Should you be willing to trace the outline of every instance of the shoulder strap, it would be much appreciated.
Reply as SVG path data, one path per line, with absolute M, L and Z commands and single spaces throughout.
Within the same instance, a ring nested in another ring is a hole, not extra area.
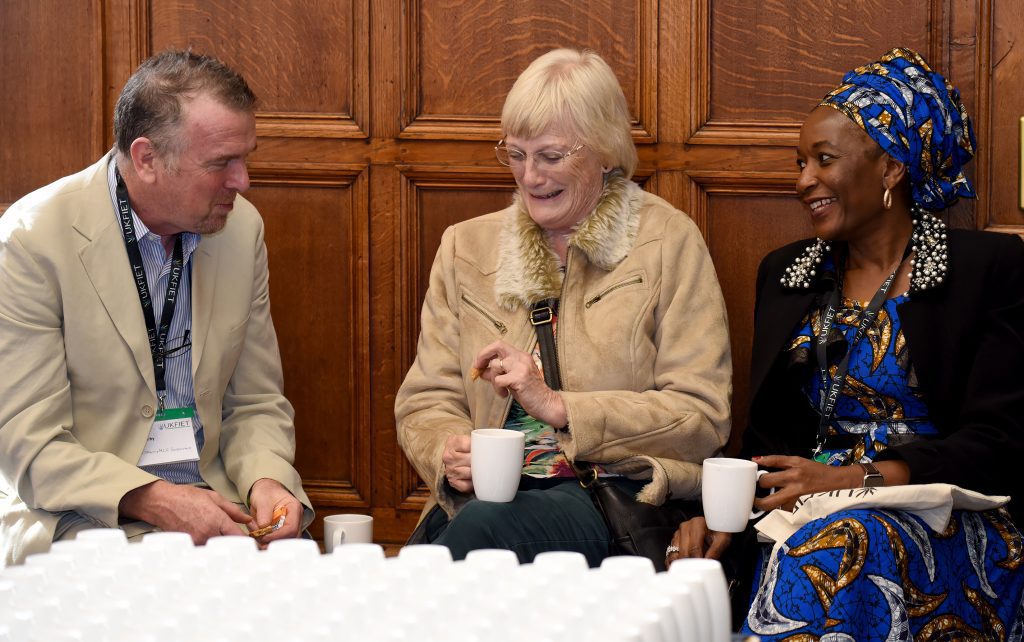
M 545 383 L 553 390 L 561 390 L 560 374 L 554 335 L 552 326 L 558 307 L 558 299 L 547 299 L 536 302 L 530 313 L 530 319 L 538 339 Z
M 530 313 L 530 319 L 538 339 L 545 383 L 553 390 L 561 390 L 560 372 L 554 335 L 552 325 L 559 303 L 557 299 L 548 299 L 536 302 Z M 587 462 L 569 462 L 581 486 L 588 489 L 598 480 L 597 469 Z

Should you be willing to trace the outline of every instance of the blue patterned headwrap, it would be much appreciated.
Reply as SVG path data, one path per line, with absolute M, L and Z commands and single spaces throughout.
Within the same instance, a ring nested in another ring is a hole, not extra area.
M 826 95 L 820 104 L 837 109 L 856 123 L 888 154 L 907 165 L 913 201 L 927 209 L 940 211 L 962 197 L 975 199 L 976 195 L 962 169 L 974 155 L 976 140 L 968 117 L 957 90 L 941 75 L 933 71 L 918 53 L 906 48 L 895 48 L 883 55 L 880 60 L 850 71 L 843 78 L 843 84 Z

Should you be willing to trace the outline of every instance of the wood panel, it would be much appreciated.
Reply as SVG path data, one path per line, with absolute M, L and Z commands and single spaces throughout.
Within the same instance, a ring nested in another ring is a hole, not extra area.
M 0 105 L 0 213 L 17 198 L 62 176 L 76 171 L 97 160 L 105 150 L 103 113 L 91 109 L 102 95 L 103 73 L 100 42 L 95 35 L 101 31 L 102 9 L 98 0 L 67 3 L 62 0 L 0 2 L 0 26 L 3 45 L 0 49 L 0 67 L 5 97 Z
M 273 167 L 261 164 L 253 166 L 253 186 L 248 195 L 264 216 L 271 274 L 271 300 L 277 333 L 282 350 L 286 394 L 296 409 L 297 466 L 302 472 L 306 489 L 322 506 L 369 507 L 370 503 L 371 438 L 361 427 L 370 424 L 365 373 L 368 369 L 368 269 L 367 180 L 364 167 L 342 168 L 318 174 L 282 166 Z
M 838 84 L 837 70 L 845 70 L 874 59 L 897 44 L 928 53 L 930 9 L 928 2 L 896 3 L 886 0 L 864 0 L 855 6 L 847 2 L 824 2 L 808 3 L 773 0 L 752 4 L 745 0 L 717 0 L 711 4 L 710 43 L 709 121 L 728 123 L 753 122 L 799 124 L 814 102 Z
M 363 125 L 369 103 L 366 46 L 366 3 L 355 0 L 298 0 L 267 2 L 249 2 L 242 0 L 183 0 L 174 4 L 151 2 L 149 29 L 150 50 L 154 52 L 170 47 L 191 47 L 195 50 L 215 55 L 242 74 L 259 98 L 259 134 L 266 135 L 364 137 Z
M 614 69 L 622 84 L 640 140 L 651 140 L 656 127 L 655 92 L 642 79 L 654 77 L 657 52 L 656 1 L 641 0 L 631 5 L 610 0 L 594 0 L 584 3 L 573 0 L 521 0 L 517 2 L 491 2 L 487 0 L 406 0 L 408 21 L 403 23 L 406 47 L 403 81 L 406 92 L 404 137 L 496 140 L 500 137 L 499 120 L 504 98 L 519 74 L 535 57 L 557 47 L 591 48 L 616 61 Z
M 509 171 L 504 169 L 490 173 L 445 171 L 408 168 L 403 174 L 406 184 L 408 210 L 404 212 L 413 251 L 405 257 L 407 268 L 403 271 L 416 286 L 410 291 L 411 299 L 407 302 L 412 310 L 418 310 L 426 293 L 431 265 L 442 235 L 446 228 L 458 222 L 503 209 L 511 203 L 514 182 Z
M 1024 40 L 1024 2 L 997 2 L 992 14 L 993 29 L 990 60 L 982 69 L 991 68 L 989 108 L 981 121 L 987 125 L 987 130 L 1001 134 L 987 137 L 991 146 L 987 153 L 982 149 L 981 159 L 987 171 L 981 178 L 985 181 L 983 197 L 988 197 L 989 205 L 981 208 L 983 226 L 1002 231 L 1013 232 L 1024 235 L 1024 211 L 1021 207 L 1021 173 L 1024 169 L 1021 164 L 1024 141 L 1019 134 L 1014 135 L 1024 114 L 1024 94 L 1021 90 L 1021 79 L 1024 75 L 1024 51 L 1020 45 Z
M 760 194 L 744 185 L 720 181 L 704 181 L 701 190 L 707 195 L 708 223 L 708 247 L 718 271 L 718 276 L 726 302 L 729 323 L 734 372 L 734 398 L 740 403 L 734 403 L 733 417 L 734 427 L 728 451 L 734 453 L 738 450 L 748 414 L 745 401 L 749 399 L 749 368 L 751 353 L 756 273 L 761 258 L 770 251 L 792 241 L 812 235 L 810 223 L 799 202 L 790 197 L 790 191 L 783 186 L 763 189 Z M 742 238 L 737 236 L 736 230 L 743 230 Z

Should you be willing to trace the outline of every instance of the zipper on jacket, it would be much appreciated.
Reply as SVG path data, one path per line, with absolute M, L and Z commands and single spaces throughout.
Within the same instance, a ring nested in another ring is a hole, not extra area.
M 482 315 L 486 319 L 498 330 L 501 335 L 505 335 L 507 333 L 508 329 L 506 325 L 492 316 L 487 311 L 463 294 L 461 295 L 461 299 L 464 303 L 472 308 Z
M 599 302 L 605 296 L 616 290 L 630 285 L 641 284 L 643 283 L 643 276 L 639 275 L 630 279 L 611 286 L 598 294 L 589 300 L 585 302 L 585 308 L 589 309 L 593 305 Z
M 557 323 L 562 327 L 564 316 L 567 307 L 560 304 L 565 301 L 565 290 L 566 286 L 569 282 L 570 270 L 574 249 L 571 244 L 567 249 L 562 282 L 559 294 L 559 303 L 557 319 Z M 562 352 L 562 347 L 563 343 L 556 333 L 555 338 L 555 359 L 558 370 L 562 388 L 565 389 L 565 379 L 561 364 L 563 363 Z

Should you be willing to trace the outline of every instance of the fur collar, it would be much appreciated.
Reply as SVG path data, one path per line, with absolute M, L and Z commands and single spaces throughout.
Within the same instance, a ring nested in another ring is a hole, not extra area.
M 498 305 L 511 312 L 520 306 L 530 307 L 538 300 L 560 297 L 563 277 L 557 256 L 551 248 L 544 230 L 531 219 L 518 191 L 511 207 L 507 210 L 499 241 L 500 249 L 495 286 Z M 609 272 L 627 257 L 634 246 L 639 225 L 639 210 L 643 192 L 641 188 L 618 172 L 614 172 L 606 179 L 603 192 L 595 210 L 579 224 L 569 240 L 569 246 L 583 253 L 590 263 Z

